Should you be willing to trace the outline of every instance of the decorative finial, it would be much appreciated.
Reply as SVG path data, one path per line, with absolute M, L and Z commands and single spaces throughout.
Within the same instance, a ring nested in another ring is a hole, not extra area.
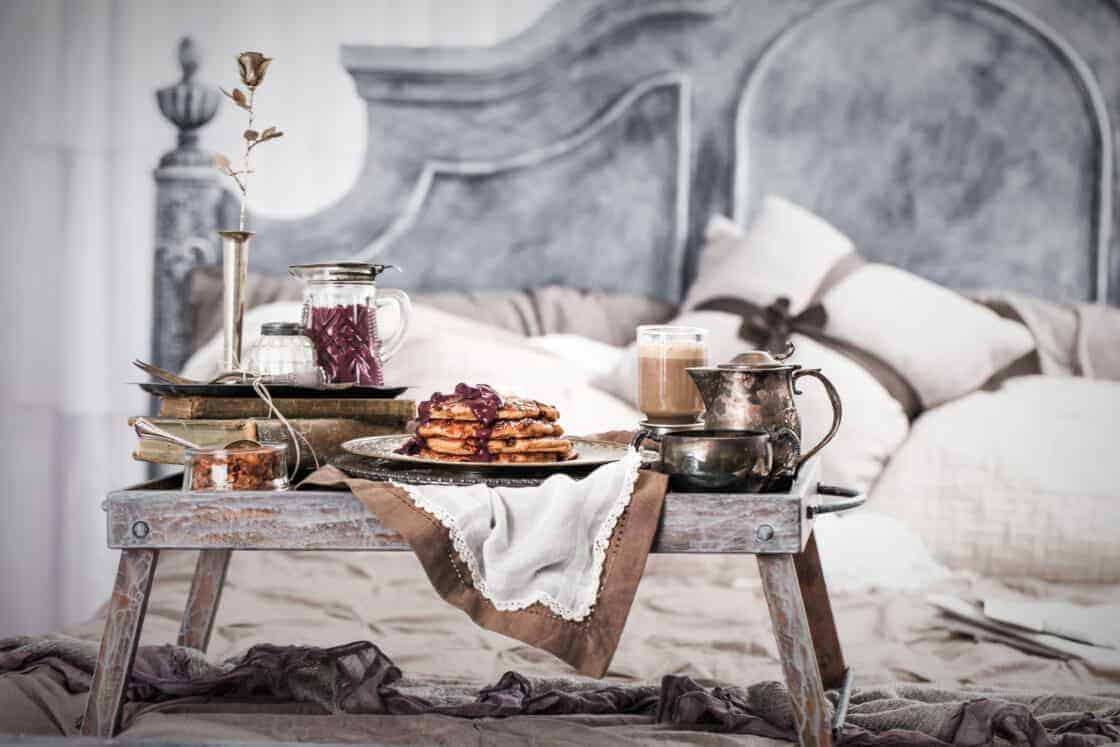
M 177 83 L 157 90 L 157 101 L 162 115 L 175 125 L 179 131 L 177 148 L 161 158 L 161 166 L 180 165 L 202 165 L 211 163 L 211 157 L 201 152 L 198 146 L 197 130 L 206 125 L 215 115 L 220 99 L 218 91 L 211 87 L 198 83 L 194 80 L 199 64 L 199 53 L 191 37 L 183 37 L 178 44 L 178 60 L 181 70 L 181 80 Z
M 198 67 L 198 56 L 197 49 L 192 38 L 185 36 L 181 38 L 178 47 L 178 59 L 182 73 L 181 83 L 191 83 Z

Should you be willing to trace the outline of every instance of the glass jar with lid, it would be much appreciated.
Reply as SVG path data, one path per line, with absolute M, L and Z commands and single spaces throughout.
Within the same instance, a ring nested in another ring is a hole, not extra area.
M 399 289 L 377 289 L 375 281 L 378 275 L 391 266 L 361 262 L 334 262 L 289 266 L 290 274 L 306 283 L 303 293 L 303 329 L 313 345 L 326 383 L 349 383 L 371 386 L 384 386 L 383 365 L 401 348 L 411 317 L 411 306 L 408 296 Z M 390 305 L 397 308 L 400 323 L 389 338 L 382 340 L 379 334 L 377 314 L 379 309 Z
M 295 322 L 268 322 L 261 325 L 260 338 L 247 355 L 245 367 L 250 373 L 259 376 L 265 384 L 282 384 L 313 387 L 321 385 L 323 374 L 317 362 L 317 357 L 313 342 L 306 336 L 303 324 Z

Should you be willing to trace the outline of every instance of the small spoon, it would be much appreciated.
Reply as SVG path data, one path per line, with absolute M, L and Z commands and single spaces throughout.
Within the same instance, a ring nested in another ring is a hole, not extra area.
M 138 436 L 162 441 L 191 449 L 198 450 L 204 448 L 186 439 L 175 435 L 157 426 L 145 418 L 138 418 L 134 423 L 134 428 Z M 223 448 L 227 450 L 245 450 L 261 448 L 262 446 L 259 442 L 248 439 L 239 439 L 226 444 Z
M 175 385 L 202 385 L 215 384 L 230 380 L 242 381 L 245 375 L 238 371 L 224 371 L 208 381 L 203 381 L 182 377 L 167 370 L 138 359 L 133 359 L 132 364 L 154 378 Z

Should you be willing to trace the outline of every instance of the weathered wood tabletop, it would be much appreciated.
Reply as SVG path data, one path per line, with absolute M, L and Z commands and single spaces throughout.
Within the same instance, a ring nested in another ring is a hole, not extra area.
M 110 549 L 155 548 L 161 549 L 298 550 L 408 550 L 408 546 L 400 536 L 383 525 L 351 492 L 343 490 L 246 491 L 242 492 L 183 492 L 172 478 L 108 494 L 105 504 Z M 733 553 L 756 554 L 797 553 L 803 549 L 812 526 L 811 510 L 821 501 L 815 490 L 819 463 L 814 459 L 807 464 L 789 494 L 667 493 L 652 553 Z

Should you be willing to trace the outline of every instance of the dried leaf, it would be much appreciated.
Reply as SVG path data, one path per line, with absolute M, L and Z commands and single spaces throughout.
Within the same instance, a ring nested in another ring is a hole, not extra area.
M 232 91 L 227 91 L 223 88 L 220 88 L 221 92 L 233 101 L 237 105 L 246 110 L 250 110 L 247 104 L 247 100 L 244 94 L 240 89 L 236 88 Z
M 261 134 L 257 131 L 252 129 L 246 129 L 243 134 L 244 139 L 251 142 L 259 139 Z
M 274 126 L 270 126 L 264 130 L 261 134 L 261 139 L 266 139 L 272 136 L 278 129 Z
M 262 140 L 269 140 L 281 137 L 284 133 L 280 131 L 274 131 L 266 137 L 262 136 Z
M 216 154 L 214 157 L 214 161 L 217 168 L 224 174 L 232 176 L 234 175 L 230 160 L 222 154 Z

